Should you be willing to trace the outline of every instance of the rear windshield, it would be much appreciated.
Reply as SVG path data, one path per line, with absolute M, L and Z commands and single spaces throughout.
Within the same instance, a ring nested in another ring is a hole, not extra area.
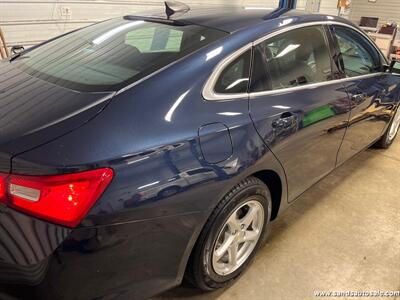
M 228 34 L 218 30 L 195 25 L 174 25 L 166 23 L 151 22 L 142 20 L 130 20 L 121 18 L 107 21 L 91 26 L 56 39 L 37 48 L 27 52 L 14 61 L 16 66 L 31 75 L 64 87 L 80 91 L 114 91 L 140 79 L 169 64 Z

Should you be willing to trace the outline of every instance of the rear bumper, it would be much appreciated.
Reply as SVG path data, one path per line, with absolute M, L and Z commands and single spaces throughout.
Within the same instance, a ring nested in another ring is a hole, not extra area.
M 18 299 L 33 299 L 33 294 L 38 299 L 80 299 L 84 300 L 100 298 L 125 299 L 144 299 L 180 284 L 191 249 L 206 217 L 205 213 L 194 213 L 183 215 L 164 217 L 154 219 L 100 227 L 82 228 L 71 230 L 41 221 L 7 209 L 0 214 L 0 242 L 2 261 L 0 265 L 0 299 L 6 298 L 6 295 L 12 295 Z

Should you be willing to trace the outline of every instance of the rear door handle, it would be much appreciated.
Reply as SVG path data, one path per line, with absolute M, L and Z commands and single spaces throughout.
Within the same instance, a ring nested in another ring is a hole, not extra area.
M 295 121 L 295 115 L 294 115 L 290 112 L 283 112 L 280 117 L 272 122 L 272 127 L 276 129 L 283 129 L 290 128 L 293 124 Z
M 287 119 L 292 118 L 295 116 L 290 112 L 285 112 L 281 114 L 280 118 L 283 119 Z

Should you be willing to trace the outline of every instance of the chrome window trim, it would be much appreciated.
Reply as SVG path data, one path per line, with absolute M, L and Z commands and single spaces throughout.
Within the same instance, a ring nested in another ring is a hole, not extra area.
M 315 83 L 299 86 L 259 92 L 247 93 L 229 94 L 215 93 L 214 88 L 215 84 L 223 70 L 233 61 L 242 54 L 253 47 L 277 35 L 293 30 L 301 28 L 319 25 L 336 25 L 350 28 L 359 33 L 367 39 L 378 52 L 383 61 L 387 63 L 386 59 L 380 50 L 367 34 L 358 28 L 352 25 L 335 21 L 317 21 L 315 22 L 311 22 L 290 26 L 270 33 L 265 36 L 260 38 L 253 42 L 248 44 L 224 58 L 214 69 L 203 88 L 203 99 L 210 101 L 227 101 L 237 99 L 249 98 L 266 95 L 286 93 L 293 91 L 304 89 L 312 89 L 321 86 L 365 78 L 372 77 L 384 74 L 384 72 L 378 72 L 356 76 Z
M 337 25 L 350 28 L 359 33 L 373 46 L 385 63 L 388 63 L 387 59 L 383 54 L 382 52 L 371 38 L 363 31 L 355 26 L 352 26 L 348 24 L 337 22 L 331 22 L 327 24 L 330 25 Z
M 349 77 L 321 82 L 313 83 L 306 85 L 291 87 L 274 90 L 265 91 L 257 92 L 250 93 L 249 96 L 251 98 L 255 98 L 261 96 L 272 95 L 276 95 L 283 94 L 298 90 L 314 89 L 322 86 L 326 86 L 349 81 L 378 76 L 385 74 L 384 72 L 377 72 L 379 73 L 374 73 L 362 75 L 355 77 Z
M 225 94 L 217 93 L 215 92 L 214 88 L 217 81 L 222 72 L 227 66 L 241 55 L 253 47 L 253 43 L 249 43 L 243 47 L 224 58 L 221 62 L 219 62 L 208 79 L 203 89 L 203 98 L 207 100 L 228 100 L 242 98 L 248 98 L 248 93 Z

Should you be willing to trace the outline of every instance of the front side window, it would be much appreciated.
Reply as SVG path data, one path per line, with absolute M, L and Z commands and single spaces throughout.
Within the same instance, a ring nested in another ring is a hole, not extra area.
M 327 81 L 332 79 L 331 62 L 329 49 L 326 40 L 324 30 L 322 26 L 310 26 L 293 30 L 276 36 L 261 43 L 255 47 L 251 91 L 256 92 L 280 89 Z
M 218 79 L 213 90 L 217 93 L 224 94 L 229 94 L 246 93 L 248 88 L 250 73 L 251 54 L 251 50 L 248 50 L 232 62 L 223 70 Z
M 13 62 L 17 67 L 31 75 L 58 85 L 76 90 L 93 92 L 100 91 L 115 91 L 150 74 L 163 67 L 227 35 L 227 33 L 217 30 L 195 25 L 176 25 L 168 23 L 160 23 L 143 20 L 119 18 L 103 22 L 63 36 L 25 53 Z
M 341 26 L 334 26 L 334 30 L 339 46 L 343 64 L 342 67 L 348 77 L 351 77 L 369 74 L 376 72 L 380 67 L 380 59 L 379 54 L 373 45 L 360 34 L 352 29 Z

